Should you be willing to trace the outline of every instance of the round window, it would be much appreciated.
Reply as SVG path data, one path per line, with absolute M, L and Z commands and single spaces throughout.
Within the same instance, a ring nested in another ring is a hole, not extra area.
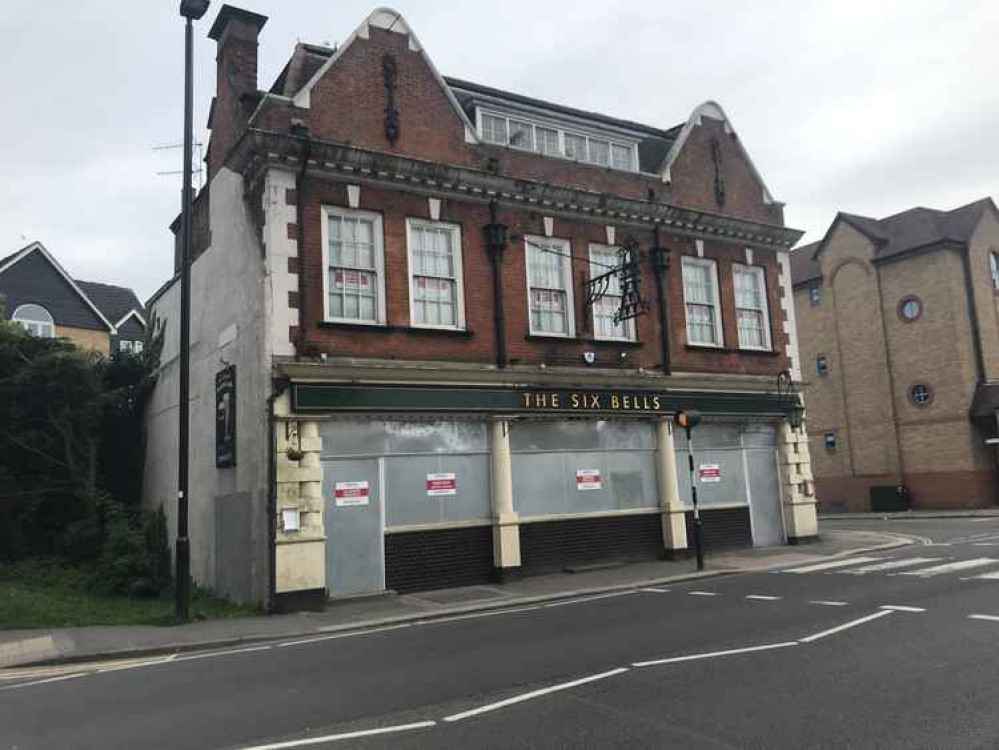
M 912 402 L 918 406 L 927 406 L 933 399 L 933 392 L 931 388 L 924 384 L 916 384 L 910 388 L 910 395 Z
M 916 320 L 920 316 L 922 309 L 921 301 L 915 297 L 906 297 L 899 303 L 898 312 L 902 320 L 910 322 Z

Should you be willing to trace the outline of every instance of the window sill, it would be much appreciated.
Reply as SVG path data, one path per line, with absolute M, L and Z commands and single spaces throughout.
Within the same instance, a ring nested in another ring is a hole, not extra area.
M 778 351 L 770 350 L 730 348 L 706 345 L 699 345 L 685 344 L 686 350 L 708 353 L 735 354 L 744 356 L 765 357 L 777 357 L 781 355 Z
M 645 342 L 638 340 L 634 340 L 622 339 L 618 340 L 614 339 L 580 339 L 584 344 L 608 348 L 630 348 L 637 349 L 644 346 Z
M 526 341 L 533 342 L 545 342 L 550 343 L 555 342 L 576 343 L 574 344 L 586 343 L 586 339 L 570 336 L 562 336 L 555 334 L 528 334 L 525 338 Z
M 361 331 L 375 333 L 395 333 L 463 338 L 472 338 L 474 334 L 471 330 L 443 328 L 420 327 L 400 325 L 390 325 L 321 321 L 318 325 L 321 329 L 355 331 Z

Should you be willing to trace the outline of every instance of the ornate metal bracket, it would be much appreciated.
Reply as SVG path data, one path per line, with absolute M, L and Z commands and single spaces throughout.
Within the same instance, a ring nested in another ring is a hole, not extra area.
M 586 306 L 590 307 L 609 293 L 613 279 L 617 278 L 621 297 L 621 303 L 614 316 L 615 325 L 648 312 L 650 305 L 641 295 L 641 271 L 640 262 L 641 256 L 637 241 L 630 236 L 618 250 L 619 263 L 617 267 L 590 279 L 586 284 Z
M 396 59 L 390 54 L 386 53 L 382 59 L 382 66 L 383 80 L 386 91 L 386 101 L 384 127 L 385 136 L 393 147 L 396 143 L 400 134 L 399 113 L 395 105 L 395 89 L 397 85 L 398 73 Z

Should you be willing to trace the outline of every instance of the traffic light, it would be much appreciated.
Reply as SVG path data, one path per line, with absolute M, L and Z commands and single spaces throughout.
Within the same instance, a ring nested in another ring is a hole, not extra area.
M 674 416 L 674 422 L 680 427 L 689 430 L 698 425 L 701 420 L 701 415 L 699 411 L 693 410 L 688 411 L 678 411 Z

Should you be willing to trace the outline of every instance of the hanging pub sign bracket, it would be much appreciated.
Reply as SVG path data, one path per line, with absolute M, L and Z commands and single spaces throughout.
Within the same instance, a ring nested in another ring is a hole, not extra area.
M 586 304 L 588 308 L 614 290 L 620 294 L 621 301 L 613 319 L 616 325 L 649 312 L 650 305 L 641 295 L 641 253 L 634 237 L 629 237 L 618 249 L 618 265 L 586 282 Z

